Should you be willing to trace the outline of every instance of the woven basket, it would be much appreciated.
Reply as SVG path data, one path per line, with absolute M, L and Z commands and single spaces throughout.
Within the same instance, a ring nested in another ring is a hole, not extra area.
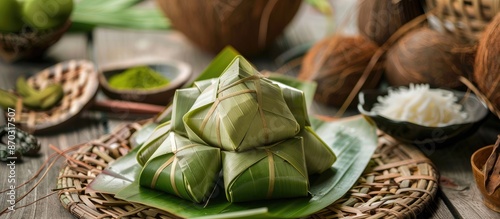
M 46 32 L 38 33 L 40 32 L 29 32 L 18 34 L 6 33 L 8 34 L 0 34 L 0 58 L 7 62 L 13 62 L 17 60 L 24 59 L 30 59 L 37 58 L 44 54 L 47 49 L 57 42 L 70 27 L 72 22 L 68 20 L 66 23 L 57 29 Z
M 380 134 L 378 147 L 370 163 L 371 164 L 350 191 L 341 199 L 313 215 L 309 218 L 335 218 L 349 216 L 356 218 L 400 218 L 418 215 L 431 202 L 437 191 L 437 186 L 438 175 L 432 163 L 418 150 L 412 146 L 400 144 L 384 134 Z M 79 218 L 120 218 L 124 217 L 178 218 L 167 212 L 140 204 L 132 203 L 117 199 L 110 195 L 97 193 L 86 193 L 85 188 L 110 162 L 126 154 L 129 150 L 129 138 L 135 131 L 141 128 L 141 123 L 131 123 L 123 126 L 112 133 L 97 140 L 91 141 L 80 147 L 78 151 L 72 155 L 73 159 L 86 164 L 85 166 L 71 161 L 60 170 L 57 187 L 60 191 L 59 198 L 63 206 L 71 213 Z
M 22 104 L 17 103 L 16 111 L 22 113 L 16 113 L 16 122 L 20 125 L 22 129 L 32 133 L 48 133 L 56 130 L 60 128 L 64 128 L 77 117 L 81 111 L 91 104 L 97 92 L 99 83 L 98 84 L 97 73 L 93 63 L 85 60 L 71 60 L 66 62 L 60 63 L 44 70 L 27 79 L 27 83 L 31 86 L 38 89 L 42 89 L 51 84 L 61 84 L 63 87 L 64 95 L 61 101 L 55 106 L 47 110 L 42 111 L 38 110 L 32 110 L 22 107 Z
M 484 29 L 496 14 L 500 12 L 500 0 L 426 0 L 428 9 L 428 11 L 432 11 L 432 14 L 437 17 L 441 25 L 445 27 L 445 29 L 452 33 L 475 43 L 479 38 Z

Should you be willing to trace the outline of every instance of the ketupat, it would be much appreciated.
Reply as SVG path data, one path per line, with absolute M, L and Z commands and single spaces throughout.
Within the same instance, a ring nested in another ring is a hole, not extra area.
M 139 150 L 136 157 L 139 164 L 143 166 L 147 161 L 164 141 L 168 136 L 170 132 L 171 128 L 171 122 L 166 122 L 162 124 L 161 124 L 157 127 L 155 129 L 151 135 L 148 139 Z
M 244 151 L 255 147 L 269 144 L 295 136 L 300 130 L 299 125 L 287 106 L 280 89 L 277 85 L 266 79 L 259 73 L 245 60 L 237 56 L 216 82 L 205 89 L 189 111 L 183 118 L 189 138 L 198 142 L 216 146 L 229 151 Z
M 279 86 L 282 92 L 283 96 L 284 99 L 288 107 L 292 113 L 297 122 L 300 126 L 302 128 L 305 126 L 310 126 L 309 116 L 308 118 L 306 103 L 305 98 L 302 91 L 299 90 L 290 86 L 281 83 L 275 82 L 273 83 L 275 83 Z
M 197 202 L 205 198 L 206 194 L 202 197 L 198 194 L 197 199 L 185 192 L 174 191 L 172 184 L 180 184 L 166 178 L 160 183 L 151 183 L 162 174 L 163 178 L 172 172 L 164 171 L 157 172 L 159 167 L 166 168 L 171 165 L 173 161 L 164 157 L 159 161 L 152 162 L 158 157 L 172 154 L 170 136 L 181 138 L 212 148 L 221 148 L 224 158 L 222 162 L 226 196 L 229 201 L 234 202 L 262 199 L 307 196 L 308 192 L 308 175 L 320 173 L 330 168 L 336 159 L 335 155 L 332 151 L 311 129 L 303 92 L 294 88 L 263 78 L 242 56 L 237 56 L 219 78 L 195 82 L 193 88 L 177 90 L 173 102 L 172 108 L 171 128 L 162 125 L 155 130 L 150 138 L 145 142 L 137 155 L 140 164 L 147 163 L 142 170 L 148 169 L 149 174 L 141 175 L 141 185 L 154 188 L 163 187 L 160 190 Z M 199 136 L 200 124 L 205 122 L 208 130 L 213 131 L 224 124 L 224 119 L 236 119 L 228 121 L 234 128 L 233 133 L 243 132 L 245 135 L 227 145 L 220 144 L 224 138 Z M 272 115 L 272 125 L 286 128 L 284 135 L 278 133 L 284 129 L 269 129 L 274 138 L 267 141 L 258 138 L 263 138 L 262 132 L 263 126 L 252 126 L 255 117 L 260 118 L 259 108 L 267 109 Z M 260 180 L 248 182 L 244 181 L 253 170 L 252 178 L 258 176 Z M 242 108 L 250 106 L 256 108 L 231 115 L 234 109 L 244 111 Z M 201 174 L 205 172 L 201 166 L 189 171 Z M 211 113 L 216 115 L 217 120 L 205 119 Z M 244 101 L 238 98 L 241 94 L 245 94 Z M 220 103 L 235 98 L 226 105 Z M 284 120 L 288 123 L 284 125 L 278 120 Z M 182 186 L 181 191 L 187 191 Z M 192 119 L 198 120 L 193 123 Z
M 304 142 L 305 152 L 305 157 L 306 161 L 307 169 L 309 175 L 322 173 L 323 172 L 330 168 L 332 164 L 336 161 L 336 156 L 333 152 L 313 130 L 310 126 L 307 126 L 302 128 L 300 132 L 296 135 L 303 138 Z M 317 159 L 321 157 L 323 159 Z
M 172 130 L 179 134 L 187 137 L 187 132 L 183 123 L 182 116 L 187 113 L 198 97 L 201 92 L 198 88 L 189 88 L 177 90 L 174 95 L 172 106 L 173 107 L 172 114 L 172 120 L 171 118 L 172 126 Z
M 223 151 L 223 172 L 226 197 L 230 202 L 237 202 L 258 200 L 307 196 L 309 187 L 308 177 L 304 155 L 304 148 L 303 139 L 299 137 L 294 137 L 266 147 L 260 147 L 244 152 L 235 152 Z
M 218 177 L 221 168 L 220 153 L 220 149 L 199 144 L 179 135 L 174 132 L 170 132 L 164 142 L 160 147 L 161 153 L 156 153 L 152 155 L 141 171 L 140 180 L 141 185 L 173 194 L 185 199 L 198 203 L 205 201 L 208 197 Z
M 302 137 L 303 137 L 305 148 L 305 154 L 307 169 L 309 175 L 321 173 L 331 167 L 331 165 L 336 161 L 336 157 L 332 150 L 316 135 L 311 127 L 307 110 L 305 98 L 303 92 L 290 86 L 280 83 L 274 82 L 279 85 L 282 91 L 283 95 L 288 107 L 301 127 L 301 131 L 296 135 Z M 320 157 L 325 159 L 316 159 Z

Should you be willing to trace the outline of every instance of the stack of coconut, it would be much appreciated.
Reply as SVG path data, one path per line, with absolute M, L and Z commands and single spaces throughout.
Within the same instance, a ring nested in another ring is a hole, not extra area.
M 299 79 L 318 81 L 318 87 L 315 100 L 330 106 L 341 107 L 341 111 L 354 103 L 359 90 L 377 87 L 382 75 L 391 86 L 404 86 L 413 83 L 426 83 L 437 88 L 466 89 L 460 77 L 474 81 L 479 91 L 500 110 L 500 92 L 496 92 L 500 86 L 500 6 L 487 1 L 470 3 L 470 0 L 397 0 L 358 0 L 358 23 L 359 35 L 355 36 L 333 35 L 315 44 L 304 58 Z M 481 9 L 481 15 L 474 15 L 475 10 L 467 10 L 473 6 Z

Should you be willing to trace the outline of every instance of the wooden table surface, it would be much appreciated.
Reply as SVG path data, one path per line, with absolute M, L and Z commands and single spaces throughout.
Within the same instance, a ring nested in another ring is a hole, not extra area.
M 5 89 L 13 88 L 16 78 L 21 75 L 30 75 L 55 63 L 71 59 L 90 59 L 99 66 L 115 61 L 146 56 L 169 58 L 184 61 L 191 65 L 195 74 L 203 70 L 215 55 L 202 52 L 192 45 L 177 31 L 146 31 L 103 29 L 97 29 L 91 34 L 66 34 L 56 45 L 51 48 L 42 60 L 34 62 L 23 61 L 12 63 L 0 62 L 0 88 Z M 493 144 L 500 129 L 500 123 L 497 118 L 490 116 L 474 135 L 456 144 L 444 148 L 422 147 L 422 151 L 434 162 L 440 173 L 442 182 L 434 202 L 419 217 L 424 218 L 500 218 L 500 214 L 494 212 L 483 205 L 481 196 L 474 182 L 470 164 L 470 156 L 477 149 L 486 145 Z M 43 145 L 39 156 L 34 158 L 26 158 L 24 162 L 16 165 L 16 180 L 18 184 L 29 179 L 53 151 L 47 145 L 52 144 L 62 149 L 98 138 L 111 131 L 119 124 L 140 119 L 117 113 L 101 112 L 89 110 L 83 113 L 76 126 L 67 127 L 60 132 L 37 136 Z M 294 46 L 318 40 L 325 36 L 328 25 L 324 17 L 315 13 L 307 6 L 303 5 L 293 22 L 286 31 L 284 36 L 277 41 L 272 52 L 261 57 L 250 59 L 259 70 L 275 70 L 280 66 L 274 61 L 278 54 Z M 72 218 L 71 214 L 61 206 L 56 195 L 43 198 L 55 188 L 58 172 L 63 163 L 59 162 L 54 166 L 26 198 L 15 204 L 19 207 L 31 204 L 8 214 L 0 216 L 0 218 Z M 0 191 L 8 188 L 7 176 L 8 168 L 6 163 L 0 163 Z M 314 103 L 313 112 L 320 114 L 333 115 L 335 110 Z M 24 194 L 35 184 L 31 183 L 16 190 L 17 196 Z M 0 194 L 0 210 L 8 206 L 6 194 Z M 339 10 L 335 18 L 352 16 L 348 10 Z M 346 33 L 353 33 L 353 26 L 343 26 Z M 349 0 L 334 1 L 338 9 L 344 3 Z M 0 124 L 5 124 L 5 120 L 1 117 Z M 106 98 L 99 94 L 98 99 Z

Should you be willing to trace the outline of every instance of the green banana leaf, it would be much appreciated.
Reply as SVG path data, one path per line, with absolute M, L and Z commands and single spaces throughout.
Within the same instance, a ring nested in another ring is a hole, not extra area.
M 196 81 L 201 81 L 205 80 L 219 77 L 229 65 L 233 60 L 233 59 L 239 55 L 241 55 L 234 48 L 230 46 L 226 46 L 212 61 L 205 69 L 195 80 Z M 194 82 L 189 85 L 189 87 L 193 85 Z
M 305 126 L 310 126 L 309 116 L 307 112 L 308 112 L 307 108 L 306 99 L 304 92 L 295 88 L 282 83 L 277 83 L 281 90 L 285 101 L 288 107 L 294 116 L 298 124 L 300 125 L 301 129 Z M 277 81 L 272 81 L 275 83 Z
M 318 136 L 310 126 L 305 126 L 307 127 L 302 128 L 297 136 L 302 137 L 304 141 L 305 157 L 306 161 L 307 171 L 309 175 L 321 173 L 325 171 L 330 168 L 331 164 L 335 162 L 336 156 L 329 146 Z M 318 159 L 318 157 L 322 157 L 322 159 Z
M 205 89 L 196 100 L 190 110 L 182 117 L 189 137 L 192 141 L 203 142 L 230 151 L 244 151 L 261 145 L 265 145 L 291 137 L 297 134 L 300 128 L 283 97 L 280 87 L 271 81 L 262 77 L 255 68 L 241 56 L 236 56 L 228 66 L 217 82 Z
M 259 217 L 274 218 L 300 218 L 314 213 L 324 208 L 342 197 L 355 183 L 366 167 L 377 145 L 377 138 L 375 125 L 369 122 L 360 116 L 332 122 L 314 121 L 315 131 L 334 152 L 337 156 L 337 160 L 331 168 L 321 174 L 310 177 L 310 196 L 302 198 L 236 203 L 231 203 L 226 200 L 222 186 L 222 182 L 217 183 L 220 187 L 215 189 L 208 203 L 198 204 L 187 201 L 168 194 L 142 187 L 133 179 L 126 177 L 119 172 L 114 175 L 106 175 L 106 170 L 100 175 L 88 186 L 95 192 L 113 193 L 120 189 L 114 196 L 127 201 L 135 202 L 165 210 L 180 217 L 195 218 L 255 218 Z M 129 176 L 137 176 L 140 170 L 140 166 L 134 157 L 137 152 L 134 150 L 118 162 L 111 164 L 109 168 L 116 170 L 136 170 L 136 173 L 124 172 Z M 118 178 L 122 184 L 108 184 L 108 182 L 116 181 Z M 99 179 L 105 177 L 108 181 Z
M 104 1 L 100 0 L 82 0 L 76 2 L 71 17 L 72 24 L 69 31 L 74 32 L 91 32 L 94 28 L 99 27 L 127 28 L 134 29 L 141 29 L 164 30 L 169 29 L 171 25 L 168 19 L 164 15 L 159 8 L 151 8 L 137 7 L 135 6 L 143 0 L 108 0 Z
M 172 107 L 173 107 L 171 120 L 172 124 L 172 130 L 175 132 L 184 136 L 187 136 L 187 132 L 181 117 L 186 114 L 192 106 L 201 92 L 196 88 L 187 88 L 185 89 L 179 89 L 175 92 L 173 100 Z
M 306 103 L 306 106 L 311 106 L 313 101 L 315 92 L 317 88 L 317 83 L 313 81 L 300 81 L 295 78 L 291 76 L 284 75 L 282 74 L 272 73 L 268 75 L 268 78 L 273 81 L 278 82 L 297 89 L 302 91 L 304 94 L 305 99 Z
M 302 137 L 293 137 L 269 146 L 261 147 L 248 151 L 236 153 L 237 152 L 221 151 L 222 155 L 224 186 L 227 200 L 231 202 L 256 201 L 259 200 L 283 198 L 291 198 L 307 196 L 309 185 L 304 153 L 304 142 Z
M 193 142 L 186 138 L 174 132 L 169 132 L 169 136 L 161 145 L 143 166 L 141 173 L 138 179 L 141 185 L 172 194 L 176 194 L 178 197 L 195 202 L 200 203 L 208 197 L 218 177 L 221 168 L 220 149 Z
M 143 166 L 147 161 L 155 152 L 160 146 L 163 142 L 168 136 L 172 126 L 170 121 L 159 125 L 153 131 L 151 135 L 148 139 L 148 140 L 143 143 L 138 152 L 137 160 L 140 165 Z
M 194 81 L 190 83 L 186 83 L 183 87 L 184 88 L 192 87 L 194 85 L 201 90 L 200 86 L 195 84 L 196 83 L 202 82 L 202 86 L 207 85 L 209 81 L 204 81 L 206 80 L 216 78 L 220 76 L 224 71 L 229 64 L 236 56 L 240 55 L 234 48 L 230 46 L 226 46 L 212 61 L 204 70 Z M 165 108 L 165 110 L 158 115 L 157 120 L 161 123 L 165 122 L 171 119 L 172 110 L 172 105 L 170 105 Z M 148 132 L 140 130 L 139 132 L 136 132 L 135 137 L 139 138 L 143 138 L 144 135 L 146 139 L 149 137 Z
M 136 155 L 140 147 L 134 147 L 129 153 L 113 162 L 94 179 L 90 185 L 86 187 L 86 192 L 96 192 L 108 194 L 115 194 L 125 187 L 129 185 L 139 176 L 142 166 L 137 163 Z

